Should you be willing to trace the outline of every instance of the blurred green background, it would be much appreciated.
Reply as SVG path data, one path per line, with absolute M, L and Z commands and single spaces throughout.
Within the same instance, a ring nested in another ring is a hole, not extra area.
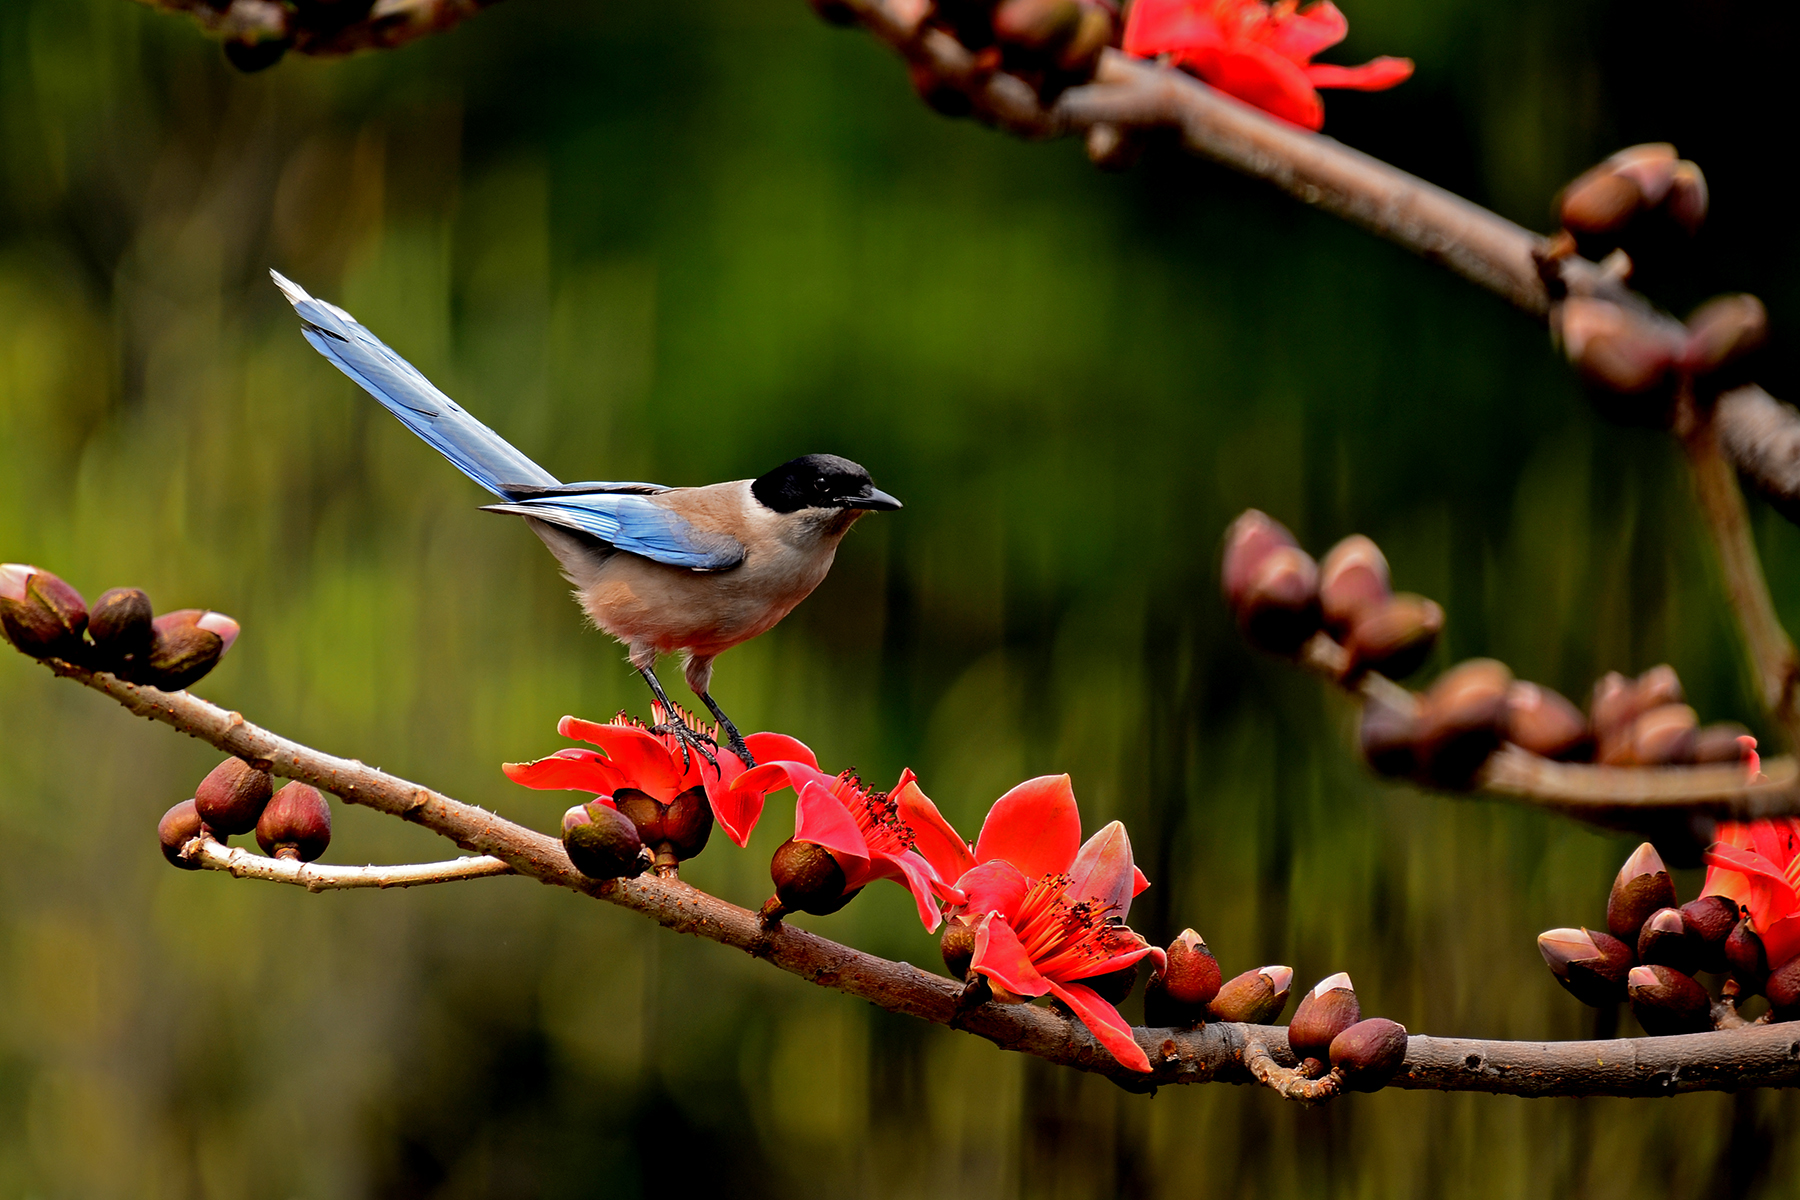
M 511 786 L 497 765 L 557 749 L 556 718 L 646 708 L 619 650 L 585 627 L 539 543 L 313 353 L 264 273 L 272 265 L 351 310 L 466 405 L 564 478 L 735 479 L 815 449 L 853 456 L 908 507 L 857 528 L 828 582 L 777 631 L 724 657 L 716 694 L 746 729 L 779 728 L 883 783 L 909 764 L 965 833 L 1006 786 L 1033 773 L 1072 771 L 1088 829 L 1122 817 L 1152 880 L 1132 922 L 1159 942 L 1194 925 L 1231 970 L 1290 962 L 1300 985 L 1348 969 L 1366 1009 L 1435 1035 L 1586 1037 L 1595 1023 L 1544 971 L 1532 937 L 1547 926 L 1596 921 L 1629 840 L 1514 807 L 1376 783 L 1354 759 L 1349 706 L 1238 642 L 1215 592 L 1218 534 L 1249 504 L 1287 521 L 1316 552 L 1353 530 L 1379 539 L 1401 585 L 1444 601 L 1451 625 L 1434 667 L 1481 653 L 1578 697 L 1600 671 L 1674 662 L 1704 718 L 1758 719 L 1677 459 L 1665 438 L 1598 423 L 1531 322 L 1435 269 L 1244 179 L 1156 153 L 1125 177 L 1096 174 L 1074 144 L 1027 145 L 928 113 L 878 45 L 822 26 L 798 0 L 516 0 L 404 51 L 237 75 L 189 25 L 120 0 L 8 0 L 0 6 L 0 558 L 51 568 L 85 591 L 142 585 L 161 607 L 214 606 L 244 621 L 241 643 L 197 692 L 291 736 L 395 770 L 548 831 L 573 797 Z M 1800 1104 L 1780 1094 L 1638 1102 L 1384 1093 L 1305 1112 L 1264 1091 L 1211 1085 L 1140 1097 L 830 993 L 608 907 L 512 878 L 406 893 L 317 894 L 168 870 L 151 826 L 219 757 L 11 654 L 0 654 L 0 1195 L 25 1197 L 506 1196 L 1435 1197 L 1800 1196 Z M 1670 138 L 1709 172 L 1716 216 L 1689 260 L 1659 265 L 1659 298 L 1678 309 L 1725 287 L 1762 293 L 1783 337 L 1797 301 L 1790 183 L 1770 154 L 1795 16 L 1738 0 L 1552 4 L 1355 0 L 1339 62 L 1408 53 L 1418 77 L 1385 95 L 1328 94 L 1328 131 L 1541 228 L 1557 185 L 1622 143 Z M 876 952 L 935 963 L 903 891 L 883 886 L 813 927 Z M 741 904 L 758 904 L 792 811 L 776 800 L 747 852 L 718 839 L 687 877 Z M 341 807 L 330 862 L 440 858 L 447 844 L 395 821 Z M 1757 509 L 1779 604 L 1800 622 L 1800 532 Z M 1791 359 L 1780 346 L 1767 381 L 1791 395 Z

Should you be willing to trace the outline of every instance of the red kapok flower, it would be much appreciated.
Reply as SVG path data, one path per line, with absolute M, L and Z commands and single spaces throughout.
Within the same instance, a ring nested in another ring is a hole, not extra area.
M 516 783 L 542 790 L 579 790 L 610 800 L 620 788 L 637 789 L 665 805 L 693 787 L 703 788 L 716 821 L 736 845 L 744 847 L 761 814 L 765 795 L 759 791 L 731 787 L 745 771 L 744 763 L 726 748 L 719 748 L 716 767 L 700 755 L 684 750 L 673 734 L 657 734 L 622 713 L 608 724 L 600 724 L 565 715 L 558 724 L 558 734 L 599 745 L 601 752 L 571 747 L 534 762 L 503 764 L 502 771 Z M 744 740 L 755 758 L 811 758 L 811 752 L 796 739 L 777 733 L 755 733 Z
M 1311 63 L 1312 56 L 1344 39 L 1348 21 L 1330 0 L 1321 0 L 1301 10 L 1295 0 L 1137 0 L 1128 16 L 1122 45 L 1127 53 L 1144 58 L 1167 54 L 1217 89 L 1294 124 L 1316 131 L 1323 125 L 1324 109 L 1317 88 L 1326 87 L 1371 91 L 1391 88 L 1411 76 L 1414 64 L 1409 59 L 1384 56 L 1356 68 Z
M 933 932 L 941 922 L 937 897 L 959 902 L 962 898 L 915 848 L 919 827 L 909 823 L 908 813 L 919 814 L 926 838 L 935 844 L 946 839 L 961 842 L 921 791 L 911 770 L 904 770 L 892 792 L 870 792 L 851 771 L 833 777 L 821 771 L 814 756 L 800 742 L 788 740 L 803 753 L 784 760 L 766 761 L 739 776 L 733 787 L 760 794 L 792 786 L 797 794 L 794 840 L 819 845 L 831 854 L 845 874 L 845 895 L 876 879 L 891 878 L 903 884 L 914 895 L 922 925 Z M 752 746 L 753 753 L 761 760 L 765 752 Z
M 1771 971 L 1800 955 L 1800 818 L 1778 818 L 1739 822 L 1721 822 L 1716 829 L 1717 842 L 1706 850 L 1705 861 L 1710 865 L 1702 894 L 1723 896 L 1741 905 L 1762 942 Z
M 1124 1066 L 1147 1072 L 1151 1066 L 1116 1007 L 1080 980 L 1115 972 L 1150 956 L 1164 963 L 1165 955 L 1123 924 L 1132 898 L 1149 885 L 1134 863 L 1124 825 L 1112 821 L 1082 844 L 1078 809 L 1068 775 L 1043 777 L 1022 783 L 1001 797 L 989 812 L 973 851 L 937 816 L 938 836 L 917 838 L 918 846 L 942 876 L 957 873 L 955 888 L 965 896 L 956 919 L 975 926 L 976 942 L 970 970 L 983 975 L 1001 991 L 1021 998 L 1052 994 L 1073 1009 L 1096 1037 Z M 922 808 L 931 803 L 920 794 L 903 797 L 902 812 L 915 827 L 934 828 Z

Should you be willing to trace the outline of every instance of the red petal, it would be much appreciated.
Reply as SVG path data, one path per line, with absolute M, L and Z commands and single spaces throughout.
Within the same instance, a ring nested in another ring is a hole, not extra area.
M 734 843 L 741 848 L 746 846 L 764 808 L 765 793 L 754 789 L 736 789 L 722 779 L 712 778 L 705 783 L 705 790 L 716 820 Z
M 1070 879 L 1065 894 L 1071 902 L 1093 901 L 1107 914 L 1123 917 L 1127 914 L 1134 889 L 1136 875 L 1128 836 L 1121 822 L 1113 821 L 1092 836 L 1082 847 L 1069 871 Z
M 995 802 L 987 816 L 977 842 L 975 857 L 980 863 L 999 858 L 1010 862 L 1029 878 L 1065 872 L 1073 862 L 1080 843 L 1080 818 L 1068 775 L 1040 777 L 1017 785 Z
M 1287 59 L 1260 45 L 1246 44 L 1227 51 L 1184 56 L 1182 60 L 1214 87 L 1270 114 L 1306 129 L 1316 130 L 1323 125 L 1323 104 L 1304 70 Z
M 816 783 L 830 791 L 837 777 L 827 775 L 813 766 L 799 761 L 771 761 L 762 763 L 738 776 L 731 785 L 734 790 L 752 790 L 765 794 L 790 787 L 797 790 L 810 783 Z
M 1383 56 L 1357 67 L 1344 67 L 1331 64 L 1313 64 L 1305 68 L 1308 79 L 1315 88 L 1333 88 L 1366 91 L 1378 91 L 1393 87 L 1411 77 L 1414 72 L 1414 65 L 1411 59 L 1388 56 Z
M 1750 895 L 1748 901 L 1739 901 L 1749 908 L 1753 922 L 1759 934 L 1800 909 L 1800 899 L 1780 868 L 1758 853 L 1716 843 L 1705 852 L 1705 861 L 1710 865 L 1741 873 L 1747 879 Z
M 1122 43 L 1125 52 L 1138 57 L 1153 57 L 1165 53 L 1177 53 L 1203 45 L 1218 46 L 1223 44 L 1224 36 L 1217 21 L 1191 0 L 1136 0 L 1129 11 Z
M 964 893 L 966 907 L 971 914 L 997 912 L 1008 920 L 1015 914 L 1030 885 L 1024 874 L 1006 860 L 993 860 L 974 867 L 958 879 L 955 886 Z
M 622 776 L 633 785 L 666 801 L 682 787 L 684 773 L 678 755 L 673 755 L 661 740 L 642 729 L 629 726 L 597 724 L 566 716 L 559 724 L 559 733 L 598 745 Z
M 1151 1068 L 1147 1056 L 1134 1040 L 1131 1027 L 1112 1005 L 1087 986 L 1075 983 L 1067 984 L 1052 984 L 1050 990 L 1073 1010 L 1104 1047 L 1124 1066 L 1142 1072 L 1149 1072 Z
M 806 745 L 797 739 L 784 734 L 768 732 L 750 734 L 745 738 L 746 746 L 759 763 L 779 760 L 801 762 L 817 770 L 819 766 L 816 756 Z
M 539 790 L 577 790 L 608 796 L 626 783 L 607 761 L 594 752 L 575 749 L 566 749 L 546 758 L 529 763 L 509 763 L 501 765 L 503 773 L 514 782 Z
M 1330 0 L 1323 0 L 1285 18 L 1269 21 L 1259 39 L 1272 50 L 1286 58 L 1303 65 L 1319 52 L 1342 41 L 1348 32 L 1347 20 Z
M 1763 943 L 1771 972 L 1776 970 L 1800 954 L 1800 913 L 1791 913 L 1769 923 L 1766 929 L 1758 924 L 1757 931 Z
M 1132 894 L 1133 898 L 1140 894 L 1150 886 L 1150 882 L 1140 869 L 1133 865 L 1133 885 Z
M 898 855 L 884 856 L 898 871 L 899 877 L 914 897 L 921 922 L 928 933 L 935 932 L 941 923 L 942 916 L 934 897 L 939 880 L 929 863 L 914 851 L 908 851 Z
M 905 769 L 890 798 L 898 805 L 901 818 L 912 830 L 915 848 L 944 881 L 956 880 L 974 866 L 976 861 L 965 842 L 948 823 L 931 800 L 923 793 L 910 769 Z
M 866 881 L 870 857 L 866 840 L 843 805 L 826 787 L 814 782 L 807 782 L 800 788 L 796 810 L 794 839 L 820 845 L 837 856 L 849 877 L 853 867 L 858 868 Z
M 982 974 L 1018 996 L 1041 996 L 1054 986 L 1037 971 L 1012 928 L 1002 917 L 989 913 L 977 924 L 975 950 L 971 960 L 970 970 Z

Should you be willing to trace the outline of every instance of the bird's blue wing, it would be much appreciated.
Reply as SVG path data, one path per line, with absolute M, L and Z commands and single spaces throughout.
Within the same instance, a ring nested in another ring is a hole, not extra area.
M 737 566 L 745 558 L 745 546 L 728 535 L 700 529 L 675 512 L 642 494 L 597 493 L 584 495 L 536 497 L 512 503 L 488 506 L 486 510 L 532 517 L 584 533 L 615 547 L 665 564 L 699 570 L 717 571 Z
M 303 334 L 311 345 L 465 474 L 493 494 L 511 500 L 514 485 L 526 490 L 558 487 L 559 480 L 482 423 L 475 419 L 344 310 L 315 298 L 273 270 L 271 276 L 303 320 Z

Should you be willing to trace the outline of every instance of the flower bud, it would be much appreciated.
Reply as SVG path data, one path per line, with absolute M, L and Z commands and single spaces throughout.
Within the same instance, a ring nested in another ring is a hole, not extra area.
M 1377 1017 L 1357 1022 L 1334 1037 L 1328 1051 L 1331 1065 L 1342 1074 L 1345 1086 L 1354 1091 L 1375 1092 L 1390 1082 L 1403 1066 L 1407 1051 L 1408 1037 L 1405 1027 L 1394 1021 Z
M 1188 928 L 1169 945 L 1166 967 L 1151 975 L 1145 986 L 1145 1024 L 1158 1027 L 1191 1027 L 1205 1021 L 1208 1005 L 1221 991 L 1221 972 L 1216 959 L 1196 932 Z
M 790 839 L 778 847 L 771 861 L 771 875 L 779 901 L 786 909 L 818 915 L 829 915 L 844 907 L 861 889 L 845 890 L 847 879 L 841 866 L 828 850 L 816 844 Z
M 1667 966 L 1686 975 L 1692 975 L 1699 969 L 1700 945 L 1690 934 L 1681 910 L 1672 907 L 1658 910 L 1647 919 L 1640 930 L 1637 946 L 1637 957 L 1641 963 Z
M 1631 726 L 1630 745 L 1630 760 L 1639 766 L 1660 766 L 1690 763 L 1693 758 L 1698 726 L 1697 714 L 1691 707 L 1681 704 L 1664 704 L 1643 713 Z
M 1608 900 L 1607 923 L 1609 931 L 1629 945 L 1635 945 L 1641 928 L 1650 915 L 1660 909 L 1675 907 L 1678 903 L 1673 883 L 1665 865 L 1652 844 L 1644 842 L 1629 856 L 1616 878 Z
M 973 102 L 967 93 L 955 86 L 925 63 L 916 61 L 908 64 L 909 79 L 920 98 L 932 109 L 942 115 L 954 118 L 968 116 L 973 110 Z
M 1580 760 L 1592 755 L 1593 737 L 1584 714 L 1570 701 L 1559 693 L 1531 682 L 1517 681 L 1509 688 L 1506 697 L 1505 737 L 1508 741 L 1542 757 L 1564 761 Z
M 1295 652 L 1319 627 L 1317 566 L 1309 555 L 1296 547 L 1276 547 L 1267 552 L 1251 576 L 1237 615 L 1241 630 L 1250 643 L 1271 653 L 1286 654 Z
M 1112 40 L 1115 30 L 1113 15 L 1106 8 L 1096 4 L 1082 4 L 1079 23 L 1074 34 L 1056 57 L 1055 65 L 1059 71 L 1083 80 L 1091 76 L 1103 51 Z
M 1472 659 L 1453 668 L 1438 679 L 1424 697 L 1420 707 L 1416 748 L 1422 777 L 1437 786 L 1455 789 L 1469 787 L 1478 770 L 1499 744 L 1506 716 L 1506 697 L 1513 681 L 1511 670 L 1493 659 Z
M 280 61 L 291 44 L 289 38 L 259 39 L 233 39 L 223 42 L 223 52 L 229 63 L 240 72 L 250 74 L 266 70 Z
M 194 799 L 187 799 L 170 808 L 159 821 L 157 831 L 163 855 L 168 862 L 181 869 L 198 870 L 202 865 L 182 858 L 181 851 L 194 838 L 212 835 L 198 814 Z
M 958 980 L 966 980 L 975 948 L 976 934 L 974 928 L 958 919 L 953 918 L 946 921 L 940 941 L 940 952 L 944 962 L 952 977 Z
M 1732 977 L 1738 984 L 1742 995 L 1753 995 L 1762 992 L 1768 979 L 1769 971 L 1765 950 L 1761 940 L 1752 927 L 1748 919 L 1744 917 L 1735 925 L 1726 940 L 1725 955 Z
M 1267 1024 L 1277 1017 L 1285 1006 L 1292 978 L 1292 969 L 1284 966 L 1265 966 L 1239 975 L 1224 983 L 1216 996 L 1207 1007 L 1210 1015 L 1217 1020 L 1253 1024 Z
M 1346 641 L 1351 663 L 1351 673 L 1372 670 L 1395 678 L 1403 678 L 1419 668 L 1429 655 L 1444 625 L 1444 611 L 1437 603 L 1420 596 L 1403 593 L 1367 608 L 1353 626 Z
M 82 636 L 89 620 L 86 605 L 79 593 L 55 575 L 21 564 L 5 564 L 0 570 L 0 626 L 17 649 L 35 658 L 53 657 L 78 662 L 86 658 L 87 646 Z
M 1743 294 L 1720 297 L 1704 304 L 1691 315 L 1687 321 L 1688 339 L 1683 355 L 1683 368 L 1696 375 L 1707 374 L 1760 348 L 1766 341 L 1768 329 L 1767 311 L 1761 301 L 1753 295 Z
M 562 821 L 562 841 L 571 862 L 582 875 L 596 879 L 632 877 L 642 873 L 650 864 L 651 856 L 632 821 L 609 804 L 598 799 L 567 810 Z
M 152 646 L 147 656 L 132 671 L 132 680 L 168 691 L 184 689 L 208 673 L 229 646 L 216 620 L 211 628 L 202 627 L 202 622 L 213 616 L 230 623 L 230 634 L 235 641 L 236 623 L 227 618 L 199 610 L 180 610 L 154 619 Z
M 1705 1031 L 1711 1028 L 1711 999 L 1706 990 L 1686 974 L 1661 964 L 1632 967 L 1627 976 L 1627 989 L 1633 1012 L 1648 1034 L 1658 1036 Z
M 1325 556 L 1319 566 L 1319 591 L 1322 614 L 1326 625 L 1335 633 L 1346 634 L 1365 614 L 1388 600 L 1392 593 L 1388 563 L 1376 543 L 1364 535 L 1356 534 L 1341 540 Z
M 1608 300 L 1573 295 L 1554 307 L 1552 318 L 1553 334 L 1587 385 L 1619 395 L 1644 395 L 1660 384 L 1685 349 L 1685 342 L 1679 342 L 1652 317 Z
M 1770 1002 L 1770 1020 L 1780 1022 L 1800 1019 L 1800 957 L 1795 957 L 1770 973 L 1763 991 Z
M 1596 734 L 1604 741 L 1611 739 L 1630 724 L 1643 709 L 1638 700 L 1638 691 L 1636 682 L 1617 672 L 1609 672 L 1596 681 L 1589 707 L 1591 722 Z
M 703 788 L 695 787 L 682 792 L 666 805 L 639 789 L 619 788 L 612 797 L 618 811 L 634 824 L 643 844 L 659 854 L 666 854 L 678 862 L 696 856 L 706 845 L 713 827 L 713 814 Z
M 148 655 L 154 634 L 152 623 L 154 614 L 150 600 L 144 592 L 135 588 L 114 588 L 104 593 L 96 600 L 89 615 L 88 632 L 94 644 L 93 661 L 103 669 L 117 671 L 129 669 L 129 665 Z
M 1559 983 L 1580 1002 L 1598 1009 L 1625 999 L 1625 977 L 1635 960 L 1631 948 L 1617 938 L 1581 928 L 1562 928 L 1547 931 L 1537 937 L 1540 953 Z
M 1739 739 L 1749 734 L 1747 727 L 1735 722 L 1719 722 L 1704 726 L 1697 730 L 1693 750 L 1693 762 L 1704 764 L 1741 762 L 1745 757 L 1744 748 Z
M 1684 699 L 1684 692 L 1677 673 L 1671 665 L 1664 663 L 1652 667 L 1640 674 L 1635 682 L 1641 712 L 1657 706 L 1681 703 Z
M 1297 544 L 1292 534 L 1282 525 L 1258 510 L 1250 509 L 1236 518 L 1226 532 L 1221 575 L 1222 590 L 1226 601 L 1235 614 L 1242 609 L 1252 577 L 1269 551 L 1279 547 L 1293 547 Z
M 310 862 L 322 856 L 329 845 L 331 836 L 331 819 L 329 802 L 318 789 L 297 781 L 291 781 L 275 792 L 264 807 L 255 827 L 256 838 L 264 853 L 275 857 Z
M 1364 702 L 1360 721 L 1359 740 L 1363 756 L 1373 770 L 1380 774 L 1392 777 L 1405 777 L 1413 774 L 1417 766 L 1415 744 L 1418 734 L 1417 702 L 1411 700 L 1405 709 L 1371 697 Z
M 993 12 L 992 25 L 996 40 L 1030 52 L 1049 53 L 1063 46 L 1074 37 L 1081 24 L 1082 8 L 1075 0 L 1003 0 Z
M 1570 184 L 1559 199 L 1559 214 L 1562 226 L 1577 235 L 1613 234 L 1623 228 L 1637 212 L 1643 201 L 1642 191 L 1634 180 L 1595 167 Z
M 1663 202 L 1663 210 L 1691 236 L 1696 235 L 1705 220 L 1709 204 L 1709 190 L 1703 174 L 1697 164 L 1689 160 L 1680 160 L 1672 173 L 1669 191 Z
M 241 758 L 233 757 L 223 761 L 204 778 L 196 789 L 195 800 L 199 816 L 212 829 L 225 834 L 247 833 L 256 828 L 260 817 L 273 792 L 273 778 L 268 772 L 255 768 Z
M 1288 1043 L 1296 1058 L 1327 1059 L 1332 1040 L 1361 1019 L 1360 1006 L 1347 973 L 1339 972 L 1323 980 L 1301 998 L 1288 1027 Z
M 1698 949 L 1699 969 L 1723 973 L 1728 967 L 1725 951 L 1726 941 L 1739 919 L 1738 904 L 1723 896 L 1708 894 L 1682 906 L 1680 912 L 1689 935 Z

